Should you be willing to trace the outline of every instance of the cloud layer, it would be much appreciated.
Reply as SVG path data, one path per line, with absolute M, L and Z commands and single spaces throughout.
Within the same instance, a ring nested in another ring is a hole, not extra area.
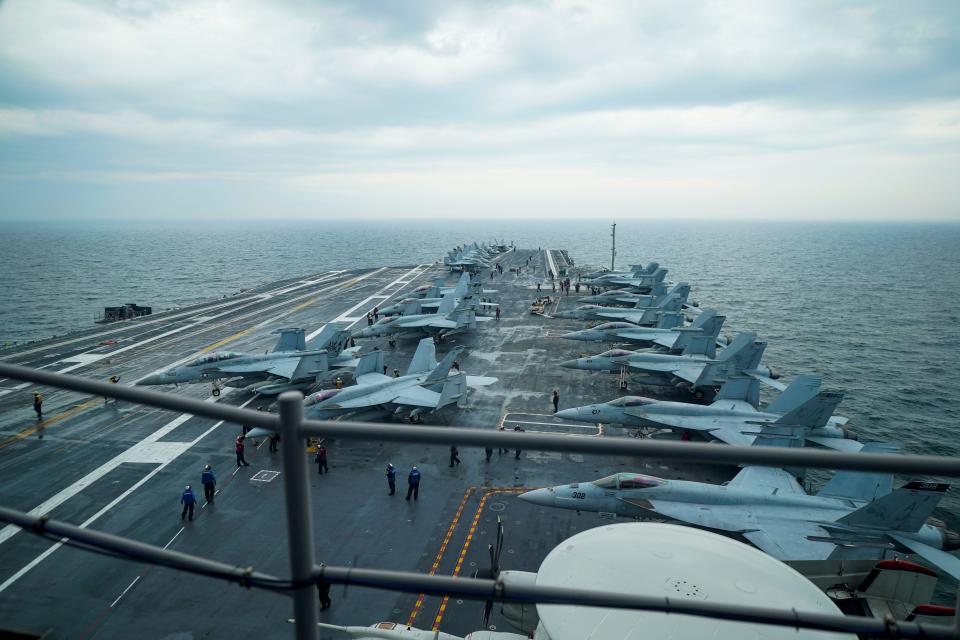
M 583 215 L 859 219 L 960 219 L 960 40 L 960 4 L 952 2 L 903 3 L 649 2 L 417 3 L 13 0 L 0 4 L 0 215 L 7 218 L 233 216 L 572 216 Z

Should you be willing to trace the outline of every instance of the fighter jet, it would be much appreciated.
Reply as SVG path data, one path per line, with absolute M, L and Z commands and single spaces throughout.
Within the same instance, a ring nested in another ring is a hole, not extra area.
M 660 346 L 671 352 L 682 352 L 689 344 L 692 338 L 699 335 L 712 336 L 718 346 L 724 346 L 728 342 L 726 337 L 718 335 L 726 317 L 719 314 L 713 309 L 706 309 L 688 326 L 683 326 L 685 315 L 679 312 L 660 314 L 656 327 L 640 327 L 632 323 L 624 322 L 609 322 L 587 329 L 570 332 L 559 337 L 566 339 L 590 342 L 627 342 L 643 346 Z
M 690 390 L 698 399 L 704 397 L 704 388 L 719 386 L 731 376 L 748 375 L 763 381 L 779 378 L 774 370 L 759 364 L 767 343 L 756 340 L 756 333 L 745 332 L 738 335 L 731 344 L 716 358 L 716 344 L 714 336 L 701 336 L 694 337 L 680 355 L 612 349 L 598 355 L 565 361 L 559 365 L 566 368 L 615 373 L 641 373 L 633 378 L 634 382 L 651 385 L 666 386 L 679 386 Z
M 446 336 L 476 328 L 477 323 L 492 320 L 488 317 L 477 317 L 475 311 L 477 301 L 465 297 L 456 303 L 453 296 L 447 295 L 440 301 L 436 313 L 429 314 L 423 313 L 382 318 L 376 323 L 352 334 L 353 338 L 373 337 L 396 334 L 403 336 Z
M 425 285 L 414 291 L 415 297 L 410 297 L 380 309 L 379 314 L 383 316 L 402 315 L 410 315 L 436 312 L 444 296 L 452 295 L 456 301 L 466 297 L 470 297 L 477 301 L 478 308 L 493 308 L 499 305 L 493 302 L 486 302 L 482 299 L 484 295 L 498 293 L 497 290 L 484 289 L 480 281 L 471 282 L 469 273 L 463 273 L 456 287 L 442 287 L 444 278 L 438 278 L 434 285 Z
M 638 278 L 647 275 L 651 275 L 659 269 L 659 264 L 656 262 L 651 262 L 645 267 L 641 264 L 637 264 L 629 265 L 629 270 L 617 270 L 602 269 L 598 271 L 583 275 L 580 281 L 597 286 L 602 286 L 609 280 L 624 277 Z
M 642 516 L 665 517 L 701 528 L 737 533 L 768 554 L 783 561 L 835 559 L 880 559 L 894 551 L 916 553 L 960 580 L 960 560 L 945 551 L 960 549 L 960 534 L 946 529 L 942 523 L 928 520 L 948 488 L 947 484 L 913 481 L 893 491 L 893 474 L 838 471 L 816 495 L 807 495 L 792 473 L 780 468 L 746 466 L 727 485 L 665 479 L 634 473 L 620 473 L 595 481 L 534 490 L 519 496 L 522 500 L 540 505 L 636 517 Z M 764 445 L 785 446 L 769 439 L 778 437 L 765 431 L 761 438 Z M 867 445 L 863 450 L 890 451 L 891 446 Z M 803 441 L 787 434 L 783 439 Z
M 442 262 L 453 271 L 457 271 L 475 273 L 486 267 L 490 266 L 490 260 L 493 256 L 492 253 L 474 243 L 467 247 L 457 247 L 449 252 Z
M 672 293 L 665 296 L 653 306 L 649 307 L 630 308 L 616 307 L 605 307 L 597 305 L 584 305 L 571 310 L 564 311 L 553 314 L 553 318 L 587 320 L 591 319 L 610 320 L 619 320 L 632 323 L 641 326 L 652 326 L 656 324 L 660 313 L 680 311 L 687 296 Z
M 636 293 L 629 289 L 617 289 L 609 290 L 599 294 L 579 298 L 579 302 L 586 304 L 613 305 L 635 307 L 638 302 L 646 301 L 654 297 L 661 297 L 668 293 L 667 284 L 662 281 L 653 286 L 648 294 L 642 294 Z
M 668 270 L 665 268 L 659 267 L 651 273 L 643 273 L 637 276 L 619 276 L 607 277 L 588 281 L 585 283 L 591 286 L 614 287 L 626 287 L 636 292 L 641 293 L 647 292 L 659 283 L 664 281 Z
M 493 384 L 498 378 L 481 376 L 469 376 L 464 373 L 448 374 L 457 356 L 463 351 L 463 347 L 457 347 L 451 350 L 438 365 L 435 359 L 435 346 L 432 338 L 424 338 L 420 342 L 404 376 L 390 377 L 381 373 L 383 365 L 383 351 L 375 351 L 362 356 L 354 374 L 356 385 L 339 390 L 327 391 L 304 399 L 305 411 L 309 417 L 330 418 L 345 412 L 373 408 L 396 414 L 409 410 L 407 417 L 412 422 L 421 420 L 424 411 L 435 411 L 454 402 L 463 407 L 469 388 Z
M 345 367 L 355 365 L 354 350 L 344 350 L 331 357 L 325 348 L 306 350 L 304 330 L 299 328 L 279 329 L 280 336 L 273 352 L 260 355 L 237 352 L 214 352 L 200 357 L 181 366 L 140 379 L 136 385 L 177 385 L 183 383 L 214 382 L 213 395 L 219 395 L 220 390 L 217 381 L 229 379 L 225 386 L 248 389 L 263 394 L 274 394 L 293 389 L 304 389 L 314 384 L 334 367 Z M 336 325 L 328 325 L 316 345 L 333 345 L 340 339 L 336 348 L 342 348 L 344 336 Z
M 618 306 L 606 306 L 590 304 L 586 305 L 581 305 L 571 310 L 556 313 L 553 317 L 565 319 L 593 320 L 600 319 L 620 319 L 641 316 L 645 310 L 657 308 L 663 302 L 672 296 L 678 298 L 681 307 L 685 305 L 690 291 L 690 286 L 686 283 L 679 283 L 668 293 L 656 295 L 645 296 L 637 300 L 634 306 L 630 308 L 626 308 Z
M 677 402 L 660 401 L 640 396 L 624 396 L 609 402 L 562 410 L 555 414 L 559 418 L 594 423 L 620 424 L 632 427 L 649 427 L 696 432 L 704 437 L 736 445 L 749 445 L 755 440 L 758 426 L 776 423 L 792 423 L 801 419 L 808 425 L 806 440 L 825 447 L 847 451 L 858 451 L 862 446 L 844 426 L 848 422 L 846 418 L 830 414 L 842 398 L 842 394 L 819 392 L 821 378 L 814 376 L 798 376 L 777 398 L 762 410 L 756 408 L 759 404 L 759 381 L 749 377 L 732 377 L 720 387 L 713 403 L 707 406 Z
M 458 636 L 434 630 L 424 630 L 393 622 L 381 622 L 368 627 L 356 626 L 341 626 L 323 623 L 318 623 L 318 627 L 326 630 L 339 631 L 356 640 L 527 640 L 528 636 L 521 634 L 483 630 L 470 633 L 465 636 Z

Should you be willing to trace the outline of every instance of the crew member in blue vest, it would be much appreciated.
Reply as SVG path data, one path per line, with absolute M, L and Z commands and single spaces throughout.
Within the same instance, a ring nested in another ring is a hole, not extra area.
M 396 470 L 392 463 L 388 463 L 385 473 L 389 488 L 389 495 L 395 495 Z
M 409 502 L 412 494 L 414 500 L 418 500 L 419 487 L 421 475 L 416 466 L 413 466 L 408 476 L 408 490 L 406 498 Z
M 206 502 L 211 504 L 214 503 L 214 499 L 216 483 L 215 475 L 210 465 L 208 463 L 203 470 L 201 478 L 204 489 L 205 498 Z
M 185 489 L 181 497 L 181 503 L 183 504 L 183 508 L 181 516 L 182 521 L 189 513 L 189 520 L 193 521 L 194 510 L 196 499 L 190 485 L 186 485 Z

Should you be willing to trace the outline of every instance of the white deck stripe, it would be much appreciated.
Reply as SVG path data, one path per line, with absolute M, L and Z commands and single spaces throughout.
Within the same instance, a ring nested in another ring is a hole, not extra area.
M 546 256 L 549 268 L 553 273 L 555 278 L 559 278 L 559 273 L 553 258 L 551 249 L 546 249 Z

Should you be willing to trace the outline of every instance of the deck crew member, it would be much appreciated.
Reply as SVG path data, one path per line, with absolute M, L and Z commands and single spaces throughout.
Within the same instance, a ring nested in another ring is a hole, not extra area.
M 119 376 L 115 375 L 111 376 L 110 375 L 109 382 L 112 384 L 116 384 L 119 382 L 120 378 Z M 106 396 L 104 398 L 104 404 L 108 403 L 110 400 L 110 398 Z
M 281 437 L 279 432 L 270 432 L 272 433 L 268 436 L 269 440 L 269 447 L 268 451 L 271 453 L 274 453 L 278 451 L 278 447 Z
M 204 468 L 201 478 L 204 489 L 204 493 L 206 502 L 212 504 L 214 503 L 215 490 L 216 486 L 216 480 L 215 475 L 210 465 L 208 463 Z
M 237 460 L 237 466 L 249 466 L 249 464 L 245 459 L 245 451 L 244 434 L 237 437 L 235 444 L 235 448 Z
M 493 450 L 493 448 L 489 446 L 485 448 L 486 462 L 490 462 L 492 456 Z
M 406 500 L 409 501 L 412 494 L 414 500 L 418 500 L 419 488 L 421 477 L 420 473 L 416 466 L 413 466 L 408 476 L 408 490 Z
M 554 389 L 552 397 L 552 400 L 554 408 L 554 413 L 557 413 L 560 398 L 558 390 Z
M 498 456 L 503 454 L 504 453 L 508 453 L 509 451 L 507 448 L 502 445 L 501 444 L 498 448 Z M 501 424 L 498 428 L 498 431 L 505 431 L 505 427 Z
M 515 451 L 515 459 L 519 460 L 521 452 L 521 448 L 517 448 Z M 514 432 L 523 432 L 526 430 L 524 430 L 518 425 L 514 427 Z
M 317 585 L 319 600 L 321 606 L 320 610 L 323 611 L 331 607 L 331 600 L 329 595 L 331 586 L 332 585 L 321 576 L 318 578 Z M 321 569 L 325 566 L 324 562 L 320 564 Z
M 190 485 L 186 485 L 185 489 L 181 497 L 181 502 L 183 506 L 181 517 L 182 522 L 189 513 L 189 521 L 193 521 L 195 502 L 196 504 L 196 498 Z
M 378 306 L 375 306 L 373 310 L 373 318 L 376 322 L 379 318 L 379 310 Z
M 495 307 L 495 312 L 496 320 L 499 321 L 501 316 L 501 310 L 500 306 Z
M 34 391 L 33 398 L 33 408 L 37 415 L 37 419 L 38 421 L 42 420 L 42 410 L 43 396 L 40 391 Z
M 392 463 L 388 463 L 385 473 L 386 478 L 388 483 L 389 491 L 389 495 L 395 495 L 396 470 Z
M 338 376 L 337 377 L 335 381 L 335 388 L 339 390 L 343 388 L 343 382 L 342 377 Z
M 458 450 L 455 445 L 451 445 L 450 450 L 450 462 L 449 467 L 453 467 L 456 465 L 460 465 L 461 461 L 458 454 Z
M 325 472 L 329 472 L 327 461 L 327 451 L 325 447 L 321 444 L 318 448 L 316 454 L 315 461 L 318 466 L 318 473 L 321 474 Z

